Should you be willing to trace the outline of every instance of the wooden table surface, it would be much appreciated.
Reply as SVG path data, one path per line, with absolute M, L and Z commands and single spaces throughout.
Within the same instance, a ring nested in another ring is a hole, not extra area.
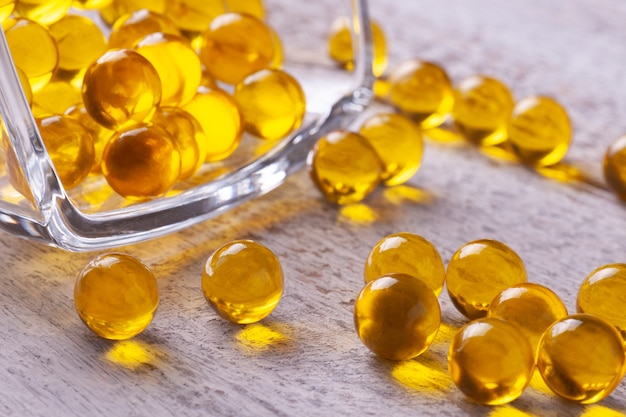
M 0 416 L 231 416 L 370 415 L 581 416 L 622 415 L 626 410 L 626 387 L 624 383 L 608 398 L 595 405 L 581 406 L 564 402 L 549 394 L 538 377 L 518 400 L 504 407 L 483 407 L 467 401 L 448 376 L 445 356 L 452 334 L 466 321 L 453 307 L 445 291 L 440 296 L 444 323 L 430 351 L 413 360 L 397 363 L 378 359 L 361 344 L 353 328 L 352 305 L 361 287 L 363 264 L 370 249 L 382 236 L 399 231 L 418 233 L 435 243 L 446 263 L 460 244 L 487 236 L 509 244 L 525 261 L 530 281 L 550 286 L 574 313 L 577 288 L 588 273 L 606 263 L 626 262 L 626 206 L 603 186 L 601 163 L 606 147 L 626 129 L 626 3 L 620 0 L 581 0 L 544 2 L 539 0 L 418 0 L 402 2 L 370 0 L 371 12 L 388 34 L 392 66 L 409 57 L 419 57 L 441 63 L 455 82 L 478 72 L 495 76 L 510 86 L 518 99 L 534 92 L 554 96 L 568 109 L 575 129 L 573 144 L 564 162 L 569 171 L 579 170 L 586 181 L 555 180 L 561 169 L 539 173 L 513 162 L 496 158 L 462 142 L 427 141 L 423 166 L 407 185 L 375 192 L 363 205 L 341 208 L 326 203 L 314 188 L 305 171 L 294 175 L 279 189 L 208 222 L 164 238 L 119 249 L 144 260 L 156 272 L 162 300 L 155 319 L 144 333 L 127 342 L 102 341 L 85 327 L 75 312 L 72 299 L 75 276 L 94 253 L 73 254 L 4 235 L 0 239 L 0 273 L 4 282 L 0 293 Z M 239 326 L 221 320 L 207 305 L 200 288 L 201 271 L 207 256 L 221 244 L 236 238 L 253 238 L 274 250 L 283 264 L 286 280 L 285 295 L 272 315 L 258 324 Z

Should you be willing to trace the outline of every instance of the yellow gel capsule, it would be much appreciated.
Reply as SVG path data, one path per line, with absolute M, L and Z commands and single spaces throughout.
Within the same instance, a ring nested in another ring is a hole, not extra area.
M 615 327 L 598 317 L 586 314 L 576 314 L 559 320 L 546 330 L 541 340 L 538 352 L 537 369 L 548 386 L 554 393 L 565 399 L 582 404 L 589 404 L 597 402 L 608 396 L 618 386 L 624 375 L 625 366 L 624 341 Z
M 263 21 L 251 15 L 236 13 L 227 13 L 216 17 L 202 35 L 202 41 L 199 55 L 208 72 L 217 80 L 233 85 L 242 82 L 244 78 L 253 73 L 270 66 L 274 58 L 275 49 L 272 31 Z
M 38 91 L 46 85 L 52 77 L 58 67 L 59 57 L 57 46 L 54 39 L 46 28 L 36 22 L 21 18 L 19 19 L 9 19 L 4 22 L 3 26 L 6 38 L 14 63 L 25 73 L 29 80 L 33 92 Z
M 470 319 L 485 317 L 493 299 L 499 293 L 510 286 L 526 282 L 527 278 L 525 267 L 522 260 L 511 248 L 500 242 L 488 239 L 480 239 L 461 246 L 450 259 L 446 272 L 446 286 L 451 300 L 458 311 Z
M 225 8 L 222 0 L 167 0 L 164 15 L 168 16 L 181 30 L 192 32 L 200 32 L 206 29 L 213 19 L 221 14 L 225 13 Z
M 102 163 L 102 171 L 109 185 L 119 194 L 127 198 L 136 200 L 159 196 L 167 192 L 174 184 L 180 176 L 181 156 L 170 135 L 160 127 L 146 124 L 139 124 L 119 131 L 109 140 L 104 149 Z
M 333 60 L 347 69 L 354 70 L 354 55 L 352 41 L 352 34 L 350 20 L 345 17 L 340 17 L 333 22 L 328 38 L 328 53 Z M 386 39 L 383 31 L 377 22 L 371 21 L 373 56 L 372 70 L 374 75 L 378 77 L 382 75 L 387 67 L 388 61 Z
M 421 236 L 406 232 L 402 232 L 389 235 L 380 240 L 369 253 L 365 266 L 364 273 L 365 283 L 370 282 L 384 275 L 395 273 L 400 273 L 418 278 L 423 282 L 438 296 L 443 288 L 445 277 L 445 269 L 440 254 L 432 243 Z
M 386 185 L 391 186 L 402 184 L 408 181 L 418 170 L 422 162 L 423 144 L 421 132 L 418 125 L 400 114 L 380 113 L 369 118 L 364 122 L 359 130 L 360 134 L 367 139 L 370 144 L 375 149 L 383 163 L 384 169 L 381 178 Z
M 501 82 L 493 78 L 480 75 L 475 75 L 461 81 L 454 90 L 454 105 L 452 113 L 454 122 L 461 134 L 469 141 L 481 146 L 491 146 L 504 142 L 507 138 L 507 124 L 514 106 L 514 99 L 508 88 Z
M 443 68 L 433 63 L 422 61 L 415 59 L 410 59 L 402 63 L 391 71 L 388 79 L 389 87 L 388 98 L 392 105 L 409 116 L 415 121 L 420 124 L 423 129 L 427 129 L 439 126 L 444 122 L 453 107 L 454 100 L 451 82 Z
M 93 138 L 87 129 L 82 126 L 79 122 L 68 116 L 62 115 L 54 115 L 36 119 L 37 126 L 50 157 L 61 182 L 66 189 L 70 189 L 76 186 L 89 174 L 94 162 L 94 151 Z
M 357 297 L 354 308 L 354 321 L 357 334 L 365 346 L 377 355 L 383 358 L 393 360 L 408 360 L 425 352 L 432 343 L 439 329 L 441 321 L 441 313 L 439 303 L 434 293 L 421 281 L 412 276 L 401 274 L 390 274 L 378 278 L 366 284 Z
M 160 14 L 164 14 L 169 0 L 114 0 L 114 4 L 117 11 L 120 16 L 143 9 L 151 10 L 149 11 Z
M 20 0 L 16 2 L 15 12 L 16 16 L 26 18 L 36 22 L 42 25 L 49 25 L 59 20 L 64 16 L 65 16 L 72 5 L 73 0 Z
M 299 127 L 304 117 L 306 109 L 306 101 L 304 93 L 298 81 L 286 72 L 276 69 L 265 69 L 252 74 L 247 77 L 235 88 L 234 97 L 238 104 L 243 116 L 246 131 L 260 138 L 272 140 L 284 137 Z
M 86 265 L 79 274 L 75 284 L 74 293 L 74 299 L 75 307 L 82 321 L 94 332 L 101 337 L 112 340 L 122 340 L 131 338 L 140 333 L 150 324 L 159 303 L 159 297 L 156 279 L 152 271 L 138 259 L 128 255 L 117 253 L 108 253 L 96 257 Z
M 605 265 L 596 269 L 586 277 L 579 290 L 577 300 L 577 311 L 580 313 L 587 313 L 601 318 L 613 325 L 618 329 L 626 341 L 626 314 L 625 310 L 626 302 L 626 264 L 617 263 Z
M 200 124 L 191 114 L 177 107 L 160 107 L 150 122 L 165 130 L 173 140 L 181 155 L 181 170 L 179 179 L 183 180 L 188 178 L 198 171 L 205 161 L 208 148 L 208 142 Z
M 113 2 L 113 0 L 73 0 L 73 7 L 82 10 L 97 10 L 109 7 Z
M 104 127 L 91 118 L 87 112 L 83 104 L 79 104 L 66 110 L 67 115 L 75 119 L 90 132 L 94 141 L 94 163 L 91 172 L 97 173 L 101 173 L 101 164 L 103 152 L 107 142 L 112 137 L 115 132 Z
M 382 163 L 376 152 L 360 134 L 339 130 L 329 133 L 320 139 L 308 154 L 307 163 L 310 175 L 315 185 L 329 201 L 342 205 L 356 203 L 362 200 L 373 191 L 379 183 L 383 167 Z
M 539 96 L 530 96 L 518 102 L 513 111 L 508 126 L 509 140 L 516 155 L 526 164 L 538 166 L 546 166 L 553 165 L 561 161 L 565 155 L 571 142 L 572 130 L 567 112 L 561 105 L 551 98 Z
M 542 335 L 550 325 L 568 315 L 567 309 L 559 297 L 549 288 L 533 283 L 520 283 L 512 286 L 502 291 L 492 300 L 488 312 L 487 317 L 503 320 L 515 325 L 527 338 L 534 352 L 536 352 Z
M 31 105 L 32 105 L 33 96 L 31 87 L 27 76 L 20 68 L 16 67 L 16 71 L 19 78 L 21 87 L 25 97 L 30 106 Z
M 448 355 L 448 368 L 453 381 L 458 388 L 471 400 L 481 404 L 496 405 L 506 404 L 518 398 L 529 384 L 534 370 L 534 356 L 531 346 L 524 335 L 512 324 L 501 320 L 490 318 L 483 318 L 472 321 L 461 328 L 454 337 L 450 345 Z
M 160 33 L 155 33 L 145 37 L 136 44 L 135 50 L 148 60 L 153 65 L 162 81 L 162 87 L 161 106 L 180 106 L 191 100 L 200 85 L 202 74 L 201 64 L 199 58 L 184 38 L 173 35 Z
M 11 15 L 14 9 L 15 5 L 15 0 L 0 0 L 0 23 L 1 25 L 4 21 L 6 19 Z
M 82 94 L 85 106 L 90 116 L 96 121 L 105 127 L 114 130 L 130 121 L 139 122 L 151 119 L 160 101 L 161 95 L 161 82 L 157 72 L 148 60 L 135 51 L 121 49 L 108 51 L 88 68 L 85 74 Z
M 107 47 L 107 41 L 99 27 L 91 20 L 83 16 L 75 15 L 66 15 L 56 23 L 52 24 L 49 28 L 51 34 L 56 41 L 59 53 L 59 69 L 71 72 L 75 72 L 85 68 L 102 55 L 105 51 Z
M 82 99 L 81 91 L 69 82 L 63 81 L 53 80 L 33 95 L 32 114 L 37 117 L 44 115 L 65 113 L 68 109 L 81 103 Z
M 225 0 L 226 11 L 232 12 L 245 13 L 256 17 L 260 19 L 265 19 L 265 11 L 264 6 L 262 0 Z
M 245 324 L 257 322 L 269 315 L 279 303 L 283 290 L 283 272 L 279 261 L 275 254 L 265 246 L 250 240 L 237 240 L 225 244 L 216 250 L 207 260 L 202 273 L 202 289 L 205 297 L 212 308 L 222 317 L 234 323 Z
M 282 43 L 276 31 L 271 28 L 270 27 L 274 44 L 274 56 L 272 61 L 270 64 L 270 68 L 281 68 L 283 63 L 284 57 Z
M 626 201 L 626 135 L 624 135 L 619 137 L 608 147 L 604 157 L 603 166 L 603 171 L 606 181 L 611 188 L 621 199 Z
M 243 132 L 243 122 L 240 111 L 234 99 L 225 92 L 219 89 L 209 89 L 202 86 L 194 97 L 182 109 L 189 112 L 201 125 L 207 140 L 207 151 L 206 162 L 220 161 L 231 155 L 238 148 Z
M 180 31 L 176 25 L 167 17 L 145 9 L 141 9 L 125 14 L 115 21 L 110 34 L 108 44 L 110 49 L 119 48 L 131 49 L 138 41 L 154 33 L 161 33 L 179 36 L 181 35 Z

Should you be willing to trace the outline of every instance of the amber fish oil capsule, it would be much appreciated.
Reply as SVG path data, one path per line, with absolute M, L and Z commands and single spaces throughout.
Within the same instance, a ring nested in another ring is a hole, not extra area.
M 26 18 L 36 22 L 42 25 L 49 25 L 59 20 L 66 15 L 74 0 L 21 0 L 16 1 L 15 14 L 19 17 Z
M 498 293 L 513 285 L 527 282 L 527 277 L 525 267 L 522 260 L 513 250 L 503 243 L 489 239 L 480 239 L 466 244 L 460 247 L 449 261 L 446 272 L 446 286 L 450 297 L 455 307 L 464 315 L 470 319 L 474 319 L 486 316 L 491 302 Z
M 237 240 L 228 243 L 217 249 L 208 259 L 202 272 L 202 289 L 205 297 L 211 306 L 220 316 L 234 323 L 245 324 L 257 322 L 269 315 L 278 304 L 282 295 L 284 285 L 282 268 L 278 259 L 274 253 L 265 246 L 250 240 Z
M 521 395 L 529 383 L 534 370 L 534 356 L 531 346 L 522 332 L 514 325 L 501 320 L 490 318 L 481 318 L 473 321 L 462 327 L 454 337 L 450 345 L 448 355 L 448 368 L 453 381 L 458 388 L 471 400 L 482 404 L 497 405 L 509 403 Z
M 238 104 L 244 120 L 246 131 L 262 139 L 273 140 L 283 138 L 301 125 L 306 109 L 306 101 L 304 92 L 297 80 L 287 73 L 278 69 L 264 69 L 247 76 L 235 89 L 234 98 Z
M 128 49 L 133 48 L 138 41 L 151 34 L 156 33 L 170 34 L 181 37 L 181 33 L 177 26 L 167 17 L 146 9 L 140 9 L 135 11 L 128 13 L 118 18 L 113 25 L 109 39 L 109 49 L 123 48 Z
M 137 259 L 128 255 L 117 253 L 108 253 L 97 257 L 87 264 L 79 274 L 75 284 L 74 293 L 75 308 L 83 322 L 95 333 L 104 338 L 114 340 L 122 340 L 130 338 L 140 333 L 150 324 L 159 303 L 158 287 L 155 276 L 150 269 Z
M 411 179 L 418 170 L 421 164 L 423 151 L 423 144 L 421 132 L 418 125 L 400 114 L 388 113 L 378 113 L 365 120 L 358 131 L 370 144 L 376 151 L 384 165 L 384 171 L 381 176 L 382 180 L 386 185 L 391 186 L 402 184 Z
M 565 399 L 582 404 L 590 404 L 601 400 L 609 395 L 618 386 L 624 375 L 625 364 L 624 341 L 615 327 L 602 319 L 588 314 L 576 314 L 557 321 L 544 333 L 538 349 L 537 368 L 546 383 L 554 393 Z
M 105 36 L 97 25 L 90 19 L 86 17 L 78 15 L 67 15 L 49 27 L 50 33 L 56 41 L 59 53 L 59 69 L 70 72 L 77 72 L 86 68 L 106 51 L 107 43 Z
M 455 126 L 467 140 L 481 146 L 491 146 L 504 142 L 507 138 L 507 124 L 514 105 L 514 99 L 509 89 L 501 82 L 494 78 L 481 75 L 475 75 L 461 81 L 454 89 L 454 105 L 452 114 Z
M 440 254 L 433 244 L 421 236 L 406 232 L 402 232 L 389 235 L 380 240 L 372 249 L 369 254 L 365 265 L 364 274 L 365 282 L 367 283 L 389 273 L 400 273 L 421 279 L 438 297 L 443 288 L 445 277 L 445 269 Z
M 369 144 L 365 138 L 358 134 L 341 130 L 331 132 L 320 139 L 308 155 L 307 162 L 311 178 L 316 186 L 329 201 L 342 205 L 356 203 L 362 200 L 373 191 L 380 181 L 383 165 L 375 150 Z
M 382 358 L 393 360 L 408 360 L 425 352 L 432 343 L 439 329 L 441 321 L 441 312 L 437 297 L 429 287 L 420 280 L 406 274 L 389 274 L 368 282 L 359 294 L 355 302 L 354 313 L 354 321 L 358 336 L 366 347 Z
M 487 316 L 506 321 L 517 326 L 528 339 L 535 353 L 541 337 L 547 328 L 556 321 L 568 315 L 567 309 L 559 297 L 550 289 L 541 285 L 532 283 L 521 283 L 509 287 L 498 294 L 490 304 Z
M 577 298 L 577 312 L 582 313 L 587 313 L 601 318 L 614 325 L 620 332 L 626 341 L 626 264 L 617 263 L 615 264 L 609 264 L 598 268 L 588 275 L 580 287 Z
M 608 148 L 604 156 L 603 169 L 604 176 L 608 184 L 613 190 L 622 200 L 626 201 L 626 134 L 616 139 Z
M 557 102 L 551 98 L 540 96 L 530 96 L 518 102 L 514 108 L 508 126 L 509 139 L 514 151 L 521 161 L 527 164 L 537 166 L 548 166 L 553 165 L 561 161 L 565 155 L 571 142 L 572 130 L 569 118 L 565 109 Z
M 130 50 L 121 49 L 108 51 L 96 61 L 90 65 L 85 74 L 82 93 L 84 104 L 90 116 L 106 128 L 114 130 L 130 122 L 140 122 L 151 119 L 161 99 L 161 81 L 157 72 L 152 64 L 137 52 Z

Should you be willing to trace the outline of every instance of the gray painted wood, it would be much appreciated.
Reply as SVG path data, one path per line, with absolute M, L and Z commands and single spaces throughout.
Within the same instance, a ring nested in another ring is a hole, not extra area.
M 361 206 L 360 219 L 323 201 L 304 172 L 294 175 L 283 187 L 214 220 L 162 239 L 119 249 L 144 260 L 157 273 L 162 301 L 152 326 L 132 341 L 115 343 L 99 339 L 82 324 L 73 308 L 72 294 L 75 275 L 94 254 L 71 254 L 3 235 L 0 241 L 0 270 L 4 278 L 0 296 L 0 414 L 10 416 L 87 416 L 325 415 L 530 415 L 553 416 L 626 412 L 626 388 L 623 384 L 607 399 L 594 406 L 575 406 L 547 394 L 537 379 L 518 401 L 504 407 L 485 407 L 468 402 L 448 378 L 445 357 L 452 332 L 466 321 L 452 306 L 444 290 L 441 297 L 444 325 L 432 348 L 420 358 L 399 364 L 377 359 L 359 342 L 352 324 L 352 304 L 362 284 L 362 266 L 371 247 L 386 234 L 405 230 L 423 235 L 438 247 L 445 261 L 465 242 L 489 236 L 509 244 L 525 260 L 530 280 L 550 286 L 573 312 L 578 285 L 591 270 L 606 263 L 626 262 L 626 206 L 602 187 L 601 158 L 614 137 L 626 132 L 626 28 L 626 4 L 618 0 L 576 0 L 572 2 L 424 0 L 398 2 L 371 0 L 371 11 L 389 35 L 392 65 L 413 55 L 442 63 L 455 81 L 478 72 L 494 76 L 509 84 L 518 98 L 533 93 L 552 94 L 568 108 L 575 127 L 574 142 L 565 162 L 583 171 L 595 184 L 558 182 L 511 162 L 495 159 L 468 145 L 427 142 L 423 166 L 406 187 L 379 190 Z M 283 264 L 286 280 L 285 296 L 271 317 L 256 325 L 236 326 L 219 319 L 205 302 L 200 287 L 200 273 L 208 255 L 227 240 L 252 237 L 274 250 Z

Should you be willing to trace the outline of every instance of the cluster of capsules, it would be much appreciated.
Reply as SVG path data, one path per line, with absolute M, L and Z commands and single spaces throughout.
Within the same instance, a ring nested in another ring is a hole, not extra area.
M 123 340 L 131 338 L 142 332 L 152 321 L 159 303 L 159 294 L 157 280 L 153 271 L 140 260 L 127 254 L 113 252 L 100 255 L 91 260 L 79 273 L 74 287 L 74 302 L 77 313 L 88 328 L 101 337 L 112 340 Z M 283 293 L 284 281 L 281 264 L 275 254 L 262 244 L 249 240 L 235 240 L 222 245 L 207 259 L 201 275 L 201 289 L 208 303 L 220 316 L 233 323 L 246 324 L 257 322 L 270 314 L 278 304 Z
M 194 175 L 204 163 L 224 160 L 236 150 L 245 131 L 258 138 L 272 141 L 284 137 L 300 126 L 306 109 L 304 92 L 296 79 L 281 69 L 282 47 L 276 32 L 265 22 L 263 5 L 258 1 L 238 1 L 234 0 L 207 2 L 192 0 L 161 1 L 121 0 L 67 0 L 41 1 L 17 0 L 0 7 L 0 20 L 26 97 L 29 102 L 43 141 L 64 187 L 70 189 L 80 184 L 90 173 L 103 174 L 112 189 L 126 198 L 139 200 L 163 195 L 176 183 Z M 11 182 L 22 194 L 29 193 L 22 175 L 11 175 Z M 98 13 L 103 23 L 99 25 L 86 16 Z M 75 9 L 95 9 L 78 14 Z M 110 33 L 107 40 L 101 27 Z
M 548 387 L 560 397 L 582 404 L 594 403 L 608 396 L 620 383 L 626 370 L 626 316 L 623 305 L 626 288 L 626 264 L 609 264 L 594 270 L 581 284 L 577 300 L 577 313 L 569 315 L 565 305 L 553 291 L 542 285 L 527 282 L 527 274 L 522 260 L 511 248 L 499 241 L 483 239 L 470 242 L 457 249 L 445 269 L 437 249 L 423 237 L 409 233 L 397 233 L 384 238 L 375 245 L 367 259 L 364 272 L 365 284 L 355 301 L 354 316 L 356 330 L 363 344 L 380 357 L 391 360 L 408 360 L 425 352 L 434 340 L 441 322 L 441 312 L 438 297 L 445 283 L 451 302 L 470 321 L 460 328 L 450 343 L 448 351 L 448 370 L 455 385 L 472 401 L 492 405 L 505 404 L 519 397 L 528 385 L 536 368 Z
M 431 130 L 433 138 L 438 135 L 432 130 L 451 120 L 455 130 L 470 143 L 484 148 L 498 146 L 513 153 L 518 160 L 527 165 L 538 168 L 552 166 L 562 161 L 572 141 L 572 127 L 566 109 L 553 98 L 540 95 L 532 95 L 516 102 L 509 88 L 496 78 L 483 75 L 471 76 L 454 85 L 444 69 L 435 63 L 416 59 L 405 60 L 385 75 L 388 63 L 386 39 L 380 25 L 373 21 L 371 28 L 373 43 L 373 74 L 379 78 L 375 86 L 375 92 L 378 98 L 387 103 L 419 125 L 422 130 Z M 608 184 L 622 199 L 626 200 L 626 135 L 618 138 L 607 150 L 603 162 L 604 176 Z M 334 23 L 330 31 L 328 44 L 329 56 L 337 63 L 349 70 L 354 67 L 349 21 L 344 17 Z

